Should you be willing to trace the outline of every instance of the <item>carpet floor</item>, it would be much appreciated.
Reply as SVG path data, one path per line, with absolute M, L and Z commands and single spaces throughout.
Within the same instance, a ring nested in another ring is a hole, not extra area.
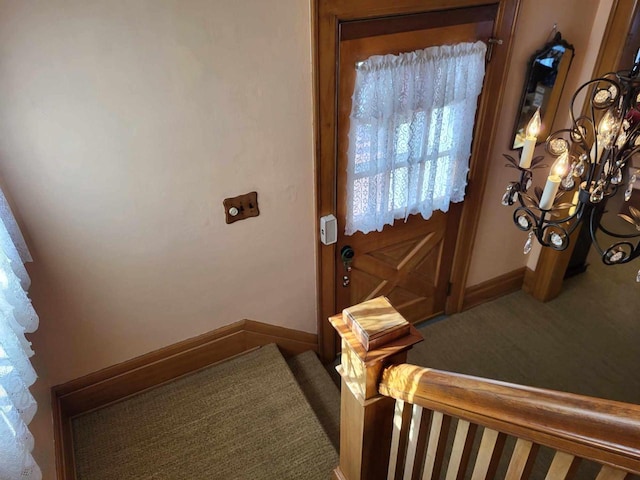
M 329 374 L 313 351 L 308 351 L 288 359 L 287 362 L 302 391 L 335 448 L 339 452 L 340 406 L 340 393 L 338 388 L 331 378 Z
M 539 387 L 640 404 L 640 376 L 636 373 L 640 360 L 640 285 L 635 280 L 638 264 L 608 267 L 593 257 L 587 272 L 567 280 L 559 297 L 547 303 L 538 302 L 522 290 L 464 312 L 424 323 L 418 326 L 425 339 L 410 352 L 408 362 L 422 366 Z M 541 447 L 530 479 L 543 480 L 552 459 L 553 451 Z M 577 480 L 595 478 L 598 466 L 583 460 L 575 476 Z M 507 442 L 497 478 L 503 478 L 514 442 L 512 437 Z M 638 480 L 638 476 L 629 476 L 629 480 Z M 477 434 L 475 449 L 481 437 Z
M 567 280 L 559 297 L 547 303 L 539 302 L 522 291 L 505 296 L 472 309 L 443 319 L 424 323 L 418 327 L 426 339 L 409 353 L 409 362 L 422 366 L 491 378 L 527 385 L 640 404 L 640 376 L 637 369 L 640 364 L 640 285 L 635 280 L 638 265 L 607 266 L 593 258 L 587 272 Z
M 298 386 L 291 371 L 275 345 L 269 345 L 245 355 L 206 369 L 109 406 L 73 419 L 73 426 L 77 480 L 208 479 L 240 480 L 253 479 L 293 479 L 326 480 L 338 462 L 337 453 Z

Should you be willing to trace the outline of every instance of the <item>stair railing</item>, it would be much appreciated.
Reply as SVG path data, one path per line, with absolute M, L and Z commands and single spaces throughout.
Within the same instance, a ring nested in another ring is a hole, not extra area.
M 410 325 L 407 335 L 387 341 L 377 339 L 377 347 L 366 350 L 361 341 L 362 335 L 355 335 L 346 319 L 338 315 L 329 319 L 342 339 L 342 355 L 339 369 L 342 379 L 341 408 L 340 463 L 333 473 L 333 478 L 339 480 L 426 480 L 443 478 L 447 480 L 507 478 L 512 479 L 527 479 L 534 468 L 544 468 L 545 480 L 568 479 L 575 475 L 584 459 L 598 464 L 596 468 L 581 470 L 581 478 L 592 469 L 595 480 L 623 480 L 630 474 L 640 475 L 640 406 L 435 370 L 406 364 L 408 350 L 422 339 L 418 331 Z M 550 465 L 535 463 L 540 445 L 555 450 Z M 377 312 L 364 313 L 371 316 L 361 323 L 369 325 Z

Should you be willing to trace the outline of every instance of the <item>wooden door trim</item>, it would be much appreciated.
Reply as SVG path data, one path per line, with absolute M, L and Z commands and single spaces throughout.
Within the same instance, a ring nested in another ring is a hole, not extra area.
M 397 0 L 393 2 L 386 0 L 314 0 L 314 9 L 315 111 L 315 148 L 316 208 L 317 218 L 336 212 L 335 157 L 337 142 L 336 120 L 337 116 L 337 79 L 340 25 L 347 21 L 389 16 L 414 14 L 459 8 L 483 6 L 494 4 L 498 6 L 494 35 L 502 40 L 502 54 L 495 55 L 485 78 L 485 94 L 478 108 L 478 118 L 484 119 L 476 124 L 476 131 L 493 131 L 497 124 L 499 108 L 502 101 L 503 91 L 500 87 L 506 80 L 515 27 L 515 21 L 521 0 Z M 469 179 L 455 251 L 451 278 L 452 290 L 447 302 L 447 312 L 461 311 L 463 305 L 465 285 L 490 163 L 488 159 L 481 159 L 481 152 L 490 152 L 494 135 L 488 135 L 483 138 L 474 139 L 473 155 L 470 161 Z M 335 334 L 328 321 L 329 317 L 336 313 L 335 276 L 335 245 L 323 245 L 316 230 L 318 250 L 317 261 L 318 295 L 318 333 L 320 355 L 326 362 L 334 359 L 336 353 Z
M 577 229 L 571 237 L 571 243 L 567 249 L 561 252 L 543 247 L 534 271 L 528 269 L 525 284 L 525 290 L 535 298 L 544 302 L 554 299 L 561 293 L 564 280 L 564 276 L 572 256 L 580 229 Z M 638 0 L 614 0 L 593 72 L 592 79 L 617 69 L 622 54 L 624 49 L 628 33 L 638 8 Z M 588 101 L 584 102 L 583 113 L 587 113 Z
M 449 10 L 441 11 L 403 15 L 393 19 L 386 18 L 348 21 L 340 24 L 340 40 L 344 41 L 379 35 L 385 35 L 432 28 L 452 26 L 461 23 L 459 16 L 451 16 Z M 465 9 L 464 14 L 470 22 L 467 23 L 478 22 L 494 18 L 498 4 L 489 4 Z

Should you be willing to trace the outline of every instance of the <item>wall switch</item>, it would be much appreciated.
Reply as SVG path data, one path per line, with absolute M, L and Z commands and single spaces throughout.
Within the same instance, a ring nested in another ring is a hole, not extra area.
M 254 191 L 240 196 L 224 199 L 223 204 L 226 216 L 226 223 L 230 224 L 250 217 L 254 217 L 259 215 L 257 196 L 257 192 Z

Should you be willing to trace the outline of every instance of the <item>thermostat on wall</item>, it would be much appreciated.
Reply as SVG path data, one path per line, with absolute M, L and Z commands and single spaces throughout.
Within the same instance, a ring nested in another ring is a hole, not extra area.
M 320 232 L 321 242 L 326 245 L 330 245 L 337 242 L 337 218 L 332 214 L 321 217 L 320 222 Z

